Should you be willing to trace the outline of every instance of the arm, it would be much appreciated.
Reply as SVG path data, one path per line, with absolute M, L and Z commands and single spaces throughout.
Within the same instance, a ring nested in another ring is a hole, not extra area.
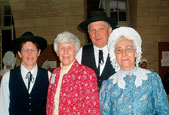
M 5 73 L 2 79 L 0 89 L 0 115 L 9 115 L 9 78 L 10 72 L 6 72 L 8 73 Z
M 48 70 L 48 75 L 50 81 L 51 74 L 50 70 L 49 72 Z
M 156 113 L 159 115 L 165 115 L 163 114 L 168 115 L 169 113 L 169 105 L 166 93 L 164 89 L 162 84 L 161 79 L 157 73 L 153 73 L 152 79 L 153 91 L 153 96 L 155 101 L 155 105 Z
M 89 73 L 87 73 L 86 83 L 85 81 L 84 85 L 85 101 L 85 110 L 86 110 L 88 115 L 100 115 L 99 99 L 99 94 L 98 90 L 97 77 L 94 71 L 92 69 L 92 73 L 90 69 Z
M 100 105 L 100 111 L 101 115 L 109 115 L 110 113 L 111 103 L 110 96 L 111 98 L 110 93 L 108 90 L 108 85 L 109 85 L 108 81 L 104 81 L 103 80 L 102 85 L 99 95 Z
M 84 48 L 80 48 L 80 49 L 76 55 L 76 57 L 75 57 L 79 64 L 81 64 L 82 56 L 82 49 Z

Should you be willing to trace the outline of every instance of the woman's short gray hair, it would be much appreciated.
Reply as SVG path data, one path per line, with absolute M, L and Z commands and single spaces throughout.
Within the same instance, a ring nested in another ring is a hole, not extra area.
M 109 38 L 108 43 L 109 57 L 110 55 L 111 64 L 112 64 L 114 69 L 116 70 L 114 71 L 118 71 L 120 68 L 120 66 L 117 61 L 115 55 L 115 46 L 117 42 L 121 39 L 125 37 L 126 38 L 129 40 L 132 40 L 133 42 L 134 47 L 136 50 L 137 54 L 136 61 L 135 63 L 138 68 L 139 64 L 141 58 L 142 50 L 141 46 L 142 42 L 141 38 L 138 32 L 134 29 L 130 27 L 120 27 L 115 29 L 114 29 L 110 35 Z
M 76 37 L 73 33 L 66 31 L 65 32 L 59 33 L 55 39 L 54 42 L 54 50 L 58 55 L 58 49 L 59 43 L 63 42 L 66 43 L 74 43 L 76 51 L 76 53 L 79 51 L 80 47 L 80 41 L 77 36 Z

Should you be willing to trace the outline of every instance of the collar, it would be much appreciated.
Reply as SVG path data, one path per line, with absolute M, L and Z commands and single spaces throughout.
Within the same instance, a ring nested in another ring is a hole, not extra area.
M 61 62 L 60 64 L 61 68 L 61 72 L 66 73 L 69 71 L 75 61 L 75 59 L 71 64 L 67 66 L 63 66 Z
M 136 66 L 133 70 L 129 71 L 124 71 L 120 70 L 118 71 L 124 74 L 129 76 L 127 77 L 129 77 L 136 72 L 137 68 L 136 70 Z
M 151 73 L 151 71 L 146 70 L 139 67 L 135 67 L 132 71 L 127 71 L 129 72 L 120 70 L 109 78 L 109 79 L 113 79 L 113 84 L 116 84 L 117 82 L 118 87 L 124 89 L 125 89 L 125 86 L 126 84 L 124 80 L 125 77 L 128 77 L 128 75 L 132 75 L 131 78 L 134 74 L 136 76 L 135 85 L 137 87 L 141 86 L 142 85 L 142 81 L 145 80 L 147 80 L 148 79 L 147 74 L 147 73 Z
M 34 79 L 36 79 L 38 68 L 37 63 L 36 65 L 31 71 L 27 69 L 21 64 L 21 74 L 23 79 L 25 79 L 26 74 L 30 71 L 33 76 Z
M 61 62 L 60 65 L 62 69 L 66 69 L 70 68 L 75 61 L 75 59 L 72 63 L 67 66 L 63 66 Z
M 78 69 L 81 64 L 79 64 L 77 60 L 75 60 L 70 68 L 71 69 L 67 72 L 71 74 L 73 74 L 71 73 Z M 55 69 L 53 73 L 59 73 L 60 72 L 62 68 L 61 65 Z
M 103 52 L 108 52 L 108 48 L 107 45 L 102 48 L 96 47 L 98 46 L 93 45 L 94 47 L 94 52 L 97 52 L 98 54 L 99 50 L 103 50 Z

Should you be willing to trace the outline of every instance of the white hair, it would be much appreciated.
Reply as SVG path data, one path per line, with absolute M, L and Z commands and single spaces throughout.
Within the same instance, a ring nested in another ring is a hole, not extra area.
M 141 38 L 138 32 L 134 29 L 130 27 L 120 27 L 115 29 L 114 29 L 110 35 L 109 38 L 108 43 L 108 47 L 110 59 L 112 65 L 116 72 L 117 71 L 120 69 L 120 66 L 116 59 L 115 54 L 115 46 L 118 41 L 122 38 L 122 36 L 129 40 L 132 40 L 133 42 L 134 47 L 137 53 L 136 61 L 135 63 L 138 68 L 139 64 L 141 58 L 142 50 L 141 46 L 142 42 Z
M 66 31 L 64 32 L 63 32 L 57 35 L 57 36 L 54 41 L 54 50 L 57 54 L 58 52 L 58 47 L 59 43 L 63 42 L 66 43 L 74 43 L 76 51 L 76 53 L 79 51 L 80 47 L 80 41 L 77 36 L 76 37 L 73 33 Z
M 145 58 L 141 58 L 140 63 L 141 65 L 143 62 L 148 63 L 148 60 Z

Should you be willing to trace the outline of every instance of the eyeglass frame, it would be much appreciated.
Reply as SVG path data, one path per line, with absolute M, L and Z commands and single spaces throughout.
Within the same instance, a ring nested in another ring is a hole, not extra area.
M 134 47 L 130 46 L 126 46 L 125 49 L 125 53 L 131 53 L 135 50 L 136 50 Z M 124 50 L 122 47 L 117 47 L 119 48 L 115 48 L 115 54 L 122 54 Z M 119 50 L 118 52 L 116 51 Z

